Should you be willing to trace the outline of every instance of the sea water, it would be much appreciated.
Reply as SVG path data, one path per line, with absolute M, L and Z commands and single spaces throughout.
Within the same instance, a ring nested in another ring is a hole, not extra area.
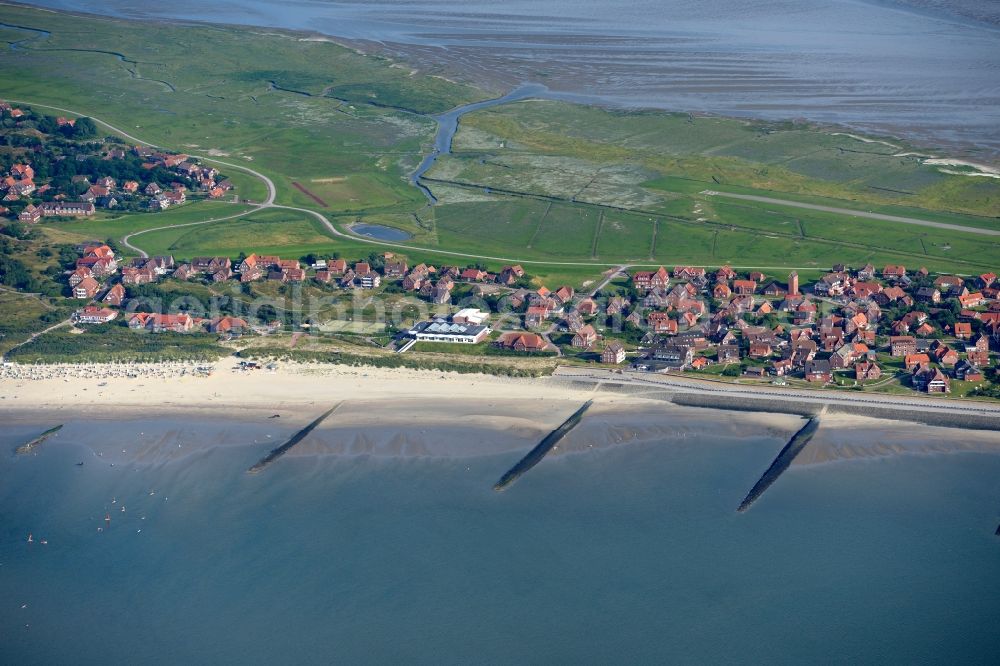
M 9 664 L 226 663 L 993 663 L 1000 648 L 1000 539 L 992 534 L 1000 511 L 1000 456 L 974 453 L 911 456 L 793 467 L 746 513 L 736 514 L 737 504 L 784 443 L 779 437 L 705 437 L 595 449 L 547 458 L 502 494 L 491 487 L 522 451 L 458 457 L 286 456 L 257 476 L 245 472 L 274 442 L 204 448 L 173 459 L 111 462 L 64 438 L 48 440 L 33 456 L 0 455 L 0 656 Z M 116 442 L 131 442 L 146 424 L 101 422 L 101 431 Z M 0 436 L 8 453 L 32 428 L 23 425 Z
M 204 3 L 185 0 L 155 3 L 124 0 L 35 0 L 30 4 L 125 17 L 178 19 L 268 26 L 315 31 L 345 38 L 381 43 L 383 48 L 433 72 L 439 66 L 482 83 L 500 83 L 510 88 L 524 82 L 544 83 L 554 90 L 614 103 L 781 119 L 801 117 L 904 135 L 913 139 L 980 147 L 995 158 L 1000 152 L 1000 3 L 977 0 L 831 0 L 825 3 L 788 0 L 509 0 L 500 4 L 490 0 L 292 0 L 217 0 L 208 11 Z

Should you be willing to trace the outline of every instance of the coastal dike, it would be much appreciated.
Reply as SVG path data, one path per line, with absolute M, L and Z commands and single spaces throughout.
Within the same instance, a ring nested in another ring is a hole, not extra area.
M 548 434 L 541 442 L 504 474 L 494 486 L 494 490 L 499 492 L 504 490 L 525 473 L 538 464 L 553 447 L 571 430 L 579 423 L 583 415 L 593 404 L 593 400 L 588 400 L 564 422 L 557 428 Z
M 791 414 L 810 417 L 824 410 L 828 414 L 846 414 L 881 419 L 916 422 L 931 426 L 981 430 L 1000 430 L 1000 418 L 976 414 L 954 413 L 898 408 L 887 405 L 843 405 L 832 403 L 811 403 L 783 397 L 749 397 L 676 392 L 664 398 L 677 405 L 739 411 Z
M 818 417 L 812 417 L 788 442 L 782 449 L 769 467 L 746 496 L 738 508 L 737 512 L 745 512 L 777 479 L 790 465 L 794 459 L 811 439 L 818 429 L 820 422 Z
M 274 449 L 254 465 L 248 469 L 248 473 L 253 474 L 259 473 L 283 455 L 302 440 L 313 430 L 339 407 L 341 403 L 337 403 L 331 408 L 316 419 L 293 435 L 288 441 Z
M 22 445 L 15 450 L 17 454 L 21 455 L 30 453 L 44 442 L 51 436 L 59 431 L 63 428 L 63 423 L 47 430 L 37 437 L 30 441 Z

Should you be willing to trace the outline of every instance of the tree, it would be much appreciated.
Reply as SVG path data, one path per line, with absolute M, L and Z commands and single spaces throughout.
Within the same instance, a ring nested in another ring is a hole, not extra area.
M 18 221 L 7 223 L 4 227 L 0 228 L 0 233 L 18 239 L 24 239 L 27 235 L 27 230 L 24 224 Z
M 84 139 L 91 138 L 97 135 L 98 129 L 96 124 L 90 117 L 80 117 L 75 123 L 72 130 L 72 138 L 77 139 Z

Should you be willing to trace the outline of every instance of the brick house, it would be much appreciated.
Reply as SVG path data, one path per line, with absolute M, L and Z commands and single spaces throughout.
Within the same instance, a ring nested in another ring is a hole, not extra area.
M 73 287 L 73 297 L 79 299 L 90 299 L 95 296 L 99 288 L 99 283 L 92 277 L 86 277 Z
M 619 364 L 625 361 L 626 355 L 624 346 L 619 341 L 612 341 L 606 345 L 602 352 L 601 361 L 605 364 Z
M 890 341 L 891 355 L 894 357 L 904 357 L 909 354 L 913 354 L 917 352 L 916 343 L 916 339 L 912 336 L 891 336 Z

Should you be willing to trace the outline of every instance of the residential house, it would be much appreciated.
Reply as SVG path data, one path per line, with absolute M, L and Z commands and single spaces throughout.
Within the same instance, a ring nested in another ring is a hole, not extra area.
M 805 367 L 804 372 L 806 381 L 813 383 L 827 383 L 832 381 L 832 368 L 829 360 L 813 360 L 805 363 Z
M 922 302 L 936 304 L 941 302 L 941 293 L 937 288 L 929 287 L 922 287 L 917 290 L 915 296 L 917 301 Z
M 734 280 L 732 288 L 733 293 L 740 296 L 751 295 L 755 293 L 758 284 L 752 280 Z
M 985 301 L 983 294 L 978 292 L 968 294 L 957 297 L 962 308 L 973 308 L 982 305 Z
M 564 304 L 568 302 L 573 298 L 574 292 L 573 288 L 569 286 L 562 286 L 555 291 L 553 295 L 559 302 Z
M 912 336 L 903 336 L 891 336 L 890 341 L 891 355 L 894 357 L 904 357 L 909 354 L 913 354 L 917 352 L 916 343 L 916 339 Z
M 943 293 L 950 295 L 954 295 L 964 289 L 965 282 L 963 278 L 952 275 L 943 275 L 934 280 L 934 287 L 938 289 Z
M 854 367 L 856 380 L 860 382 L 869 381 L 873 381 L 881 378 L 882 374 L 882 370 L 875 362 L 869 361 L 863 361 L 858 363 Z
M 383 270 L 384 274 L 387 279 L 398 279 L 404 277 L 409 269 L 406 261 L 401 259 L 395 260 L 386 262 Z
M 923 366 L 914 376 L 914 383 L 922 390 L 928 393 L 950 393 L 950 380 L 940 369 Z
M 523 269 L 520 265 L 515 265 L 511 266 L 504 266 L 498 276 L 497 281 L 501 284 L 508 286 L 515 284 L 520 278 L 524 277 L 525 273 Z
M 908 372 L 913 372 L 921 366 L 925 366 L 930 364 L 930 356 L 926 353 L 914 353 L 912 354 L 907 354 L 904 358 L 904 366 Z
M 589 349 L 597 340 L 597 334 L 595 330 L 590 324 L 585 325 L 574 335 L 571 343 L 574 348 Z
M 673 274 L 676 279 L 694 282 L 704 283 L 706 274 L 705 269 L 700 267 L 684 266 L 676 266 L 674 269 Z
M 675 335 L 678 331 L 678 322 L 670 317 L 669 313 L 663 312 L 652 312 L 647 315 L 647 322 L 653 332 L 657 334 Z
M 713 297 L 718 300 L 726 300 L 730 298 L 732 291 L 728 285 L 722 281 L 713 286 Z
M 241 318 L 229 316 L 215 317 L 208 323 L 208 331 L 214 333 L 228 335 L 240 335 L 249 329 L 247 322 Z
M 598 310 L 598 306 L 595 300 L 591 298 L 586 298 L 577 305 L 577 311 L 583 316 L 592 316 L 596 314 Z
M 72 272 L 68 278 L 68 282 L 71 287 L 75 287 L 86 278 L 92 278 L 93 274 L 91 270 L 88 266 L 81 266 Z
M 741 355 L 739 346 L 735 345 L 728 345 L 724 344 L 717 347 L 717 362 L 721 364 L 739 363 Z
M 96 306 L 87 306 L 74 312 L 73 319 L 76 323 L 85 324 L 100 324 L 109 322 L 116 318 L 118 314 L 117 311 L 107 308 Z
M 542 326 L 550 313 L 549 309 L 545 306 L 529 306 L 525 316 L 525 326 L 528 328 L 537 328 Z
M 487 272 L 476 268 L 468 268 L 461 271 L 459 279 L 467 281 L 478 282 L 485 280 L 488 274 Z
M 191 316 L 187 314 L 134 313 L 127 325 L 133 329 L 146 329 L 155 332 L 188 332 L 192 330 L 194 322 Z
M 955 366 L 955 375 L 959 380 L 973 382 L 980 382 L 984 381 L 984 375 L 981 369 L 973 363 L 968 360 L 962 360 Z
M 103 302 L 113 306 L 121 306 L 124 301 L 126 296 L 124 288 L 121 284 L 114 284 L 105 294 L 102 299 Z
M 638 291 L 645 292 L 655 290 L 666 290 L 669 286 L 670 280 L 668 272 L 661 266 L 655 271 L 638 271 L 633 273 L 632 278 L 633 285 Z M 702 268 L 702 276 L 705 272 Z
M 846 272 L 836 272 L 823 275 L 813 286 L 813 289 L 816 294 L 823 296 L 833 297 L 845 294 L 851 284 L 850 277 Z
M 882 271 L 882 278 L 888 280 L 896 280 L 904 278 L 906 275 L 906 271 L 905 266 L 899 265 L 885 265 Z
M 100 285 L 93 277 L 86 277 L 73 287 L 72 292 L 75 299 L 92 299 L 96 294 Z
M 624 346 L 619 341 L 612 341 L 606 345 L 602 352 L 601 359 L 602 363 L 607 364 L 619 364 L 625 361 L 626 355 Z
M 55 201 L 41 203 L 42 216 L 83 217 L 91 216 L 95 213 L 96 209 L 92 202 L 73 202 Z
M 126 285 L 135 285 L 148 284 L 155 281 L 156 275 L 152 269 L 142 268 L 127 267 L 122 270 L 122 283 Z
M 669 344 L 664 344 L 653 349 L 650 358 L 668 370 L 682 370 L 690 366 L 693 360 L 694 354 L 693 348 L 685 345 Z
M 614 296 L 609 299 L 606 308 L 606 314 L 612 316 L 621 314 L 630 304 L 628 300 L 622 296 Z
M 939 342 L 933 346 L 932 351 L 935 360 L 941 365 L 945 367 L 953 367 L 959 362 L 959 356 L 957 352 L 949 346 Z
M 36 223 L 42 218 L 42 209 L 31 204 L 27 205 L 19 215 L 18 218 L 20 222 Z
M 547 344 L 543 338 L 536 334 L 532 333 L 510 332 L 502 335 L 497 344 L 502 347 L 519 352 L 540 352 L 546 350 Z

